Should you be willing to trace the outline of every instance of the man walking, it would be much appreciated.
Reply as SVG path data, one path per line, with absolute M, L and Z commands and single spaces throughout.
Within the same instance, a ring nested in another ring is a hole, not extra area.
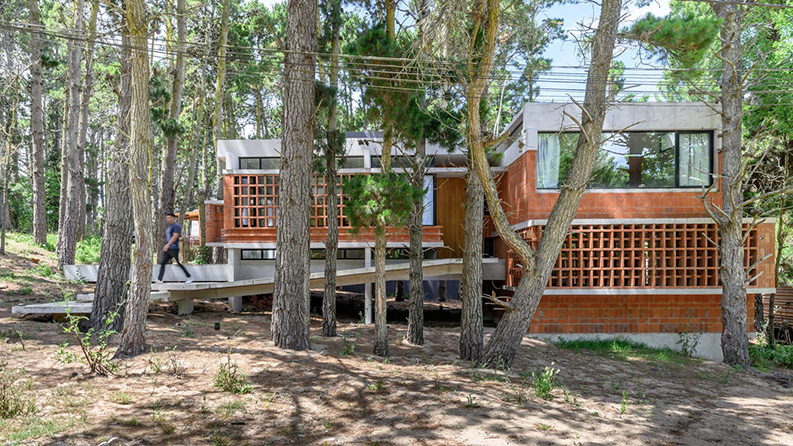
M 179 262 L 179 238 L 181 234 L 181 229 L 180 224 L 176 223 L 177 219 L 176 215 L 172 213 L 168 213 L 165 218 L 169 226 L 166 230 L 166 242 L 163 248 L 162 258 L 160 264 L 160 269 L 157 283 L 163 283 L 163 278 L 166 266 L 172 257 L 187 276 L 185 283 L 191 283 L 193 280 L 186 268 Z

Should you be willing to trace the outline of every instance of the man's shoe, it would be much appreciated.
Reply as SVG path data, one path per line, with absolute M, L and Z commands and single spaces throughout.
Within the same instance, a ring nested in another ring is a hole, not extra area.
M 185 281 L 184 283 L 187 284 L 189 284 L 193 282 L 193 277 L 188 277 Z
M 163 284 L 164 282 L 161 280 L 155 280 L 155 283 L 159 284 Z

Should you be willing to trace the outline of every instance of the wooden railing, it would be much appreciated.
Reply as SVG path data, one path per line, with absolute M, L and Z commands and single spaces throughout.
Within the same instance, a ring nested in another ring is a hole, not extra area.
M 707 288 L 720 286 L 719 277 L 718 229 L 715 224 L 669 224 L 573 225 L 565 241 L 547 286 L 553 289 L 611 288 Z M 754 228 L 746 240 L 744 265 L 747 269 L 759 259 L 758 229 Z M 517 286 L 522 274 L 522 268 L 514 252 L 510 251 L 507 261 L 507 286 Z M 520 234 L 535 250 L 541 236 L 542 225 L 521 229 Z M 749 277 L 755 277 L 756 267 L 749 273 Z

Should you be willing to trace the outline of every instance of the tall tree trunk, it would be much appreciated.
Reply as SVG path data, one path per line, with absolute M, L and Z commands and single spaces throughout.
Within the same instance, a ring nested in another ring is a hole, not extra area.
M 188 176 L 186 184 L 184 197 L 180 204 L 178 223 L 180 227 L 184 227 L 184 222 L 186 214 L 192 202 L 193 196 L 198 157 L 195 151 L 196 146 L 199 140 L 199 134 L 202 126 L 198 124 L 202 121 L 203 111 L 203 93 L 199 91 L 199 97 L 194 102 L 195 116 L 193 130 L 188 155 L 189 159 Z
M 325 279 L 325 284 L 323 304 L 323 336 L 330 337 L 336 336 L 337 317 L 336 312 L 336 281 L 338 246 L 338 206 L 337 183 L 337 153 L 341 151 L 338 128 L 338 86 L 341 6 L 339 1 L 332 6 L 332 15 L 329 19 L 334 23 L 333 38 L 331 45 L 331 63 L 329 77 L 330 85 L 337 93 L 329 105 L 327 143 L 325 155 L 326 172 L 325 176 L 328 238 L 326 242 L 324 275 Z M 260 88 L 256 93 L 260 95 Z
M 218 141 L 223 135 L 222 128 L 223 116 L 224 90 L 226 70 L 226 65 L 227 43 L 229 26 L 230 0 L 225 0 L 223 4 L 223 11 L 221 15 L 221 23 L 220 36 L 217 61 L 217 73 L 215 91 L 215 104 L 213 118 L 213 145 L 217 155 L 218 145 Z M 216 179 L 217 183 L 216 195 L 218 199 L 223 199 L 223 172 L 225 165 L 221 160 L 217 159 Z M 223 256 L 223 247 L 215 247 L 213 250 L 213 263 L 221 263 Z
M 409 275 L 410 283 L 410 300 L 408 308 L 408 326 L 405 338 L 408 342 L 414 345 L 424 345 L 424 319 L 423 308 L 424 296 L 422 263 L 424 255 L 423 248 L 423 226 L 424 204 L 423 197 L 414 202 L 408 228 L 410 239 L 409 261 L 410 265 Z M 412 180 L 413 186 L 418 189 L 424 189 L 426 140 L 422 137 L 416 144 L 416 152 L 413 164 Z M 432 194 L 432 189 L 426 192 Z
M 76 42 L 70 41 L 67 46 L 67 76 L 68 104 L 64 132 L 65 136 L 62 149 L 62 169 L 66 171 L 61 174 L 63 179 L 60 205 L 62 208 L 61 219 L 59 223 L 58 262 L 58 269 L 63 270 L 64 265 L 70 265 L 75 263 L 76 244 L 78 239 L 80 222 L 79 206 L 83 201 L 79 198 L 85 191 L 80 189 L 81 183 L 76 179 L 82 171 L 77 145 L 78 141 L 80 94 L 80 73 L 82 53 Z M 75 4 L 75 24 L 74 28 L 77 33 L 82 32 L 83 24 L 82 20 L 84 0 L 77 0 Z
M 125 357 L 137 355 L 145 351 L 145 325 L 149 301 L 152 272 L 153 241 L 151 231 L 151 162 L 149 106 L 149 73 L 147 39 L 147 18 L 144 0 L 126 0 L 125 7 L 132 50 L 131 63 L 131 105 L 130 134 L 132 139 L 129 159 L 130 189 L 135 231 L 135 246 L 133 254 L 133 266 L 124 319 L 124 327 L 115 357 Z
M 46 243 L 47 228 L 46 213 L 46 192 L 44 160 L 46 149 L 44 141 L 44 120 L 42 74 L 42 53 L 40 36 L 37 31 L 32 33 L 30 39 L 31 75 L 31 138 L 32 176 L 33 212 L 33 236 L 36 243 L 42 245 Z M 38 29 L 41 25 L 38 0 L 29 0 L 29 12 L 31 24 Z
M 89 121 L 90 102 L 93 84 L 93 70 L 95 35 L 97 18 L 99 6 L 99 0 L 91 0 L 91 13 L 87 29 L 88 35 L 84 50 L 85 68 L 80 102 L 78 139 L 77 144 L 77 157 L 80 167 L 75 173 L 75 187 L 79 190 L 77 210 L 77 240 L 82 239 L 85 233 L 86 221 L 86 192 L 85 173 L 83 167 L 85 163 L 85 154 Z
M 211 36 L 210 24 L 214 17 L 214 9 L 212 9 L 205 24 L 204 47 L 205 48 L 203 62 L 201 66 L 199 94 L 201 99 L 202 109 L 202 113 L 198 119 L 202 122 L 203 134 L 201 141 L 201 186 L 198 190 L 197 200 L 199 216 L 199 257 L 201 262 L 208 262 L 208 250 L 206 246 L 206 218 L 207 220 L 205 200 L 209 197 L 211 187 L 208 168 L 209 158 L 207 143 L 208 141 L 208 126 L 207 124 L 208 114 L 203 108 L 207 101 L 206 95 L 207 77 L 206 67 L 209 61 Z
M 721 340 L 724 363 L 746 367 L 751 365 L 748 350 L 746 276 L 744 268 L 744 256 L 742 222 L 743 180 L 741 132 L 742 108 L 742 48 L 741 39 L 743 10 L 739 5 L 723 3 L 711 3 L 711 7 L 717 16 L 724 20 L 720 30 L 722 45 L 720 56 L 722 63 L 722 76 L 720 85 L 722 126 L 721 172 L 722 212 L 716 218 L 720 236 L 719 250 L 720 258 L 720 279 L 722 283 L 721 311 L 722 321 L 722 333 Z
M 129 139 L 131 99 L 131 84 L 130 61 L 132 53 L 130 46 L 129 31 L 124 25 L 122 35 L 121 72 L 118 94 L 118 104 L 117 129 L 108 167 L 108 177 L 113 179 L 107 184 L 107 198 L 105 202 L 104 221 L 100 261 L 90 321 L 95 330 L 103 329 L 107 319 L 111 312 L 117 311 L 119 315 L 113 322 L 111 329 L 120 332 L 124 326 L 123 319 L 126 308 L 121 306 L 125 297 L 124 292 L 129 280 L 131 261 L 130 253 L 132 244 L 133 214 L 129 204 L 131 200 L 130 187 L 129 164 L 131 160 Z
M 461 287 L 462 312 L 461 317 L 461 330 L 459 351 L 460 359 L 475 361 L 479 360 L 483 347 L 482 277 L 482 250 L 484 203 L 484 190 L 469 155 L 469 170 L 467 176 L 464 227 L 464 240 L 463 269 Z
M 174 169 L 176 162 L 179 134 L 168 132 L 165 136 L 165 148 L 162 154 L 157 215 L 155 215 L 157 223 L 156 230 L 164 233 L 166 229 L 164 215 L 175 211 L 175 198 Z M 182 99 L 184 87 L 185 71 L 186 27 L 185 0 L 176 0 L 177 31 L 176 64 L 172 74 L 172 88 L 169 118 L 174 124 L 178 122 L 182 107 Z
M 479 362 L 488 366 L 510 365 L 540 301 L 552 270 L 587 185 L 600 143 L 603 123 L 608 104 L 606 99 L 608 79 L 620 16 L 621 0 L 604 0 L 601 4 L 600 21 L 592 42 L 592 59 L 588 74 L 579 137 L 573 161 L 560 194 L 548 220 L 536 253 L 512 230 L 498 197 L 498 193 L 487 160 L 480 130 L 479 102 L 491 71 L 493 56 L 497 40 L 499 0 L 486 0 L 487 4 L 485 39 L 482 52 L 476 63 L 468 63 L 468 77 L 472 80 L 466 92 L 468 116 L 468 143 L 478 175 L 481 181 L 494 224 L 501 238 L 518 256 L 523 266 L 523 275 L 510 303 L 502 303 L 506 310 L 504 316 L 486 345 Z
M 310 347 L 309 338 L 310 321 L 309 256 L 310 251 L 309 230 L 312 172 L 314 121 L 314 78 L 317 37 L 316 23 L 318 14 L 317 2 L 310 0 L 289 0 L 287 7 L 287 30 L 284 63 L 284 122 L 282 153 L 283 162 L 279 182 L 280 187 L 276 244 L 277 249 L 272 322 L 272 338 L 278 347 L 304 351 Z

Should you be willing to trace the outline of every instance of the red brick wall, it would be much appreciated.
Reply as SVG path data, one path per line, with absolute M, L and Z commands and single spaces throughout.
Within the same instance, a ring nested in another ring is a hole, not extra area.
M 701 201 L 698 197 L 701 192 L 698 188 L 688 192 L 626 192 L 622 191 L 608 192 L 589 192 L 585 193 L 575 218 L 579 219 L 672 218 L 708 218 Z M 499 187 L 500 195 L 505 202 L 505 209 L 512 224 L 534 219 L 547 219 L 558 197 L 558 193 L 550 191 L 536 192 L 536 151 L 526 151 L 519 159 L 515 161 L 501 177 Z M 720 203 L 720 194 L 712 194 L 715 201 Z
M 224 221 L 224 214 L 223 216 L 224 206 L 221 204 L 206 204 L 205 208 L 207 216 L 206 231 L 207 229 L 206 240 L 207 243 L 214 243 L 221 242 L 221 230 L 223 229 Z
M 597 333 L 679 333 L 683 331 L 717 333 L 721 332 L 720 304 L 721 296 L 716 294 L 699 295 L 547 295 L 543 297 L 529 329 L 530 333 L 546 334 Z M 747 298 L 747 329 L 753 333 L 754 296 Z

